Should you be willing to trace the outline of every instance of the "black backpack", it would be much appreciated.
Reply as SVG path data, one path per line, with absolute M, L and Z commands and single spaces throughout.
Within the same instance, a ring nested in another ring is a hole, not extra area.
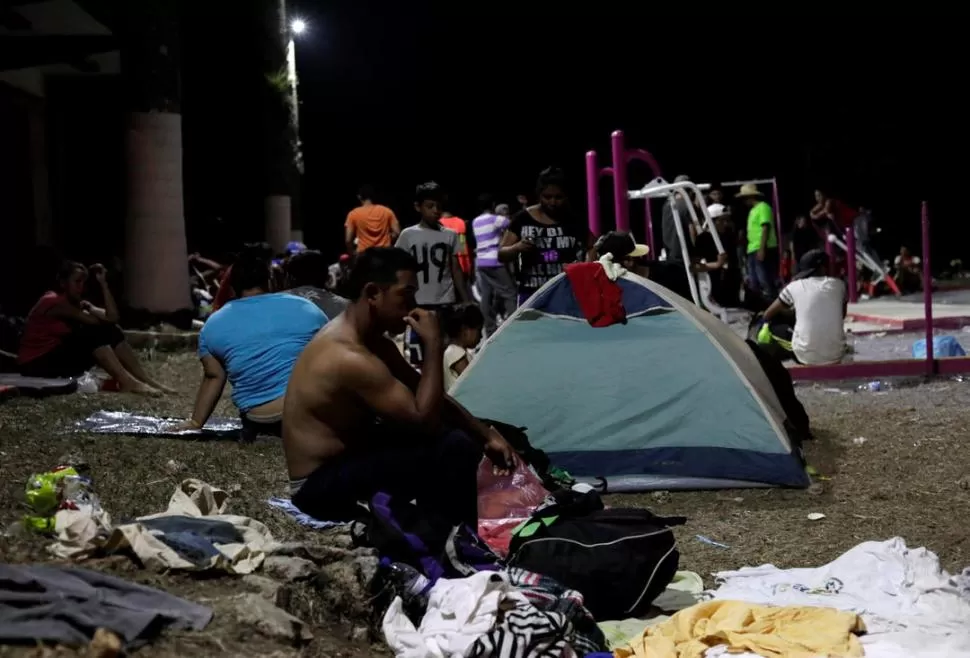
M 508 564 L 545 575 L 583 594 L 587 609 L 599 620 L 618 620 L 642 616 L 648 612 L 653 601 L 673 579 L 680 562 L 672 527 L 686 523 L 685 517 L 658 517 L 648 510 L 627 508 L 604 509 L 597 493 L 591 492 L 578 496 L 571 492 L 573 497 L 538 511 L 529 521 L 517 528 L 510 545 Z

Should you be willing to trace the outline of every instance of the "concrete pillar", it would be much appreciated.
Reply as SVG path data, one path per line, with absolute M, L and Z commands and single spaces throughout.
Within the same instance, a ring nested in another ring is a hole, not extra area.
M 34 212 L 34 240 L 36 246 L 52 246 L 54 238 L 53 231 L 53 222 L 50 203 L 49 188 L 49 172 L 47 160 L 47 136 L 46 115 L 42 107 L 30 107 L 28 111 L 30 155 L 33 206 Z
M 295 197 L 298 193 L 298 183 L 302 167 L 297 125 L 298 117 L 296 93 L 295 45 L 292 38 L 285 0 L 260 0 L 261 12 L 259 16 L 261 48 L 265 65 L 264 75 L 266 82 L 262 96 L 263 141 L 265 169 L 264 207 L 265 211 L 266 240 L 276 249 L 275 242 L 286 236 L 284 243 L 291 239 L 294 228 L 302 234 L 302 227 L 294 211 L 299 205 Z
M 165 0 L 140 0 L 123 3 L 124 21 L 122 28 L 122 63 L 129 106 L 126 140 L 128 183 L 128 200 L 126 217 L 124 276 L 126 305 L 133 309 L 161 315 L 191 308 L 183 198 L 178 27 L 174 4 Z

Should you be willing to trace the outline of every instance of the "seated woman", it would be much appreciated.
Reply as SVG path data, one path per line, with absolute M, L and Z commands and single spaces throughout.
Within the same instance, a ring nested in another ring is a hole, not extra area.
M 232 266 L 230 282 L 233 289 L 233 299 L 208 319 L 200 332 L 198 352 L 203 368 L 203 379 L 200 385 L 191 419 L 177 426 L 176 430 L 200 429 L 210 417 L 228 380 L 232 387 L 232 399 L 241 412 L 245 438 L 260 434 L 280 436 L 284 397 L 290 373 L 297 358 L 311 339 L 327 323 L 327 317 L 315 304 L 296 295 L 270 292 L 271 262 L 257 252 L 242 255 Z
M 88 277 L 88 269 L 76 262 L 64 262 L 57 278 L 58 290 L 45 293 L 29 313 L 18 350 L 18 364 L 20 373 L 25 376 L 44 378 L 65 378 L 78 376 L 97 364 L 117 381 L 121 391 L 145 394 L 156 394 L 173 391 L 150 378 L 118 326 L 118 310 L 106 280 L 104 266 L 97 264 L 92 266 L 91 271 L 101 288 L 105 309 L 98 309 L 82 298 Z

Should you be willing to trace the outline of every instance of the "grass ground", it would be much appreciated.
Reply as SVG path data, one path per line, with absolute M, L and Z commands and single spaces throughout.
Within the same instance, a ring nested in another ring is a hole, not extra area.
M 970 384 L 944 380 L 880 393 L 829 390 L 819 387 L 798 389 L 816 428 L 817 440 L 806 447 L 809 461 L 823 477 L 810 491 L 755 490 L 616 496 L 610 503 L 651 507 L 656 513 L 688 515 L 690 523 L 679 531 L 683 567 L 707 577 L 715 571 L 771 562 L 783 567 L 810 566 L 826 563 L 861 541 L 899 536 L 937 552 L 949 570 L 970 566 L 970 536 L 963 521 L 970 507 L 970 452 L 963 441 L 966 428 L 970 427 Z M 23 484 L 30 473 L 46 471 L 70 455 L 81 456 L 90 466 L 101 500 L 116 521 L 163 510 L 177 482 L 193 476 L 232 492 L 230 511 L 263 520 L 279 540 L 304 540 L 312 535 L 264 503 L 268 496 L 286 494 L 286 480 L 281 452 L 277 443 L 198 442 L 78 434 L 71 431 L 72 423 L 101 408 L 184 417 L 190 412 L 200 370 L 191 354 L 161 355 L 150 366 L 162 381 L 178 389 L 178 395 L 155 400 L 116 394 L 74 395 L 42 400 L 16 399 L 0 405 L 0 529 L 23 515 Z M 225 656 L 368 656 L 380 649 L 366 641 L 350 642 L 342 631 L 319 624 L 312 628 L 317 639 L 301 651 L 260 637 L 231 618 L 231 602 L 245 590 L 239 580 L 227 577 L 205 579 L 141 571 L 123 557 L 88 564 L 214 607 L 217 617 L 204 633 L 170 633 L 137 655 L 167 658 L 188 655 Z M 43 537 L 0 537 L 0 560 L 13 563 L 47 561 Z M 0 656 L 27 655 L 31 651 L 0 647 Z M 235 411 L 225 399 L 215 413 L 230 417 Z M 696 540 L 700 534 L 730 547 L 721 549 Z M 185 467 L 173 475 L 168 460 L 179 461 Z M 808 513 L 825 513 L 824 520 L 808 521 Z

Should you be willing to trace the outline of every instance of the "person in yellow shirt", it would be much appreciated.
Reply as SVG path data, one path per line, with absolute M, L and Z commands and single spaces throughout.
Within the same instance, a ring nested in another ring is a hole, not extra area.
M 772 208 L 765 200 L 755 184 L 744 184 L 737 195 L 749 209 L 746 226 L 746 257 L 750 289 L 760 293 L 769 304 L 778 296 L 778 290 L 776 282 L 779 270 L 778 253 L 778 241 Z

